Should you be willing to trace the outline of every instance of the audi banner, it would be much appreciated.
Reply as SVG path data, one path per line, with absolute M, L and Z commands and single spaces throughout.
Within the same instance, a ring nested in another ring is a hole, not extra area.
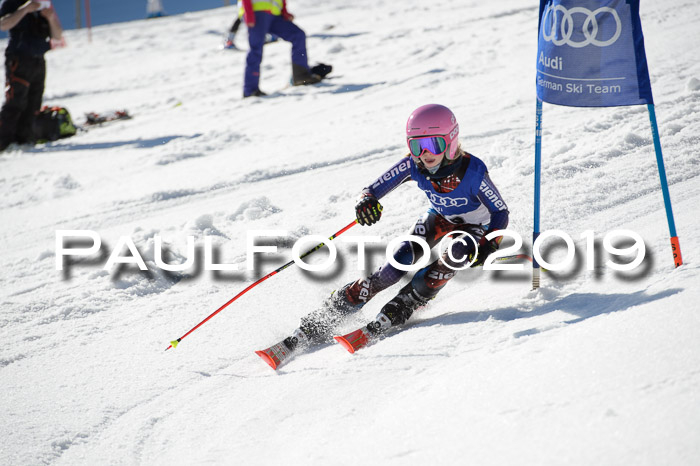
M 639 11 L 639 0 L 540 0 L 536 84 L 538 97 L 543 101 L 559 105 L 583 107 L 598 107 L 653 104 Z

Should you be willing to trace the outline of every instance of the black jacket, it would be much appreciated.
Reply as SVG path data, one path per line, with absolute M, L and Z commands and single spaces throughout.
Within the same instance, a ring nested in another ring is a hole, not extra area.
M 50 27 L 48 21 L 37 11 L 26 15 L 18 24 L 9 31 L 9 42 L 6 50 L 6 54 L 31 56 L 36 57 L 42 56 L 51 48 L 50 43 Z M 0 18 L 16 11 L 28 0 L 3 0 L 0 6 Z

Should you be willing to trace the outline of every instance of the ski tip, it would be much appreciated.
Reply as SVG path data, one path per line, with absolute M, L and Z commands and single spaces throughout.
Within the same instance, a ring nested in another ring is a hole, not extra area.
M 273 359 L 273 358 L 264 351 L 255 351 L 255 353 L 267 363 L 272 369 L 276 370 L 278 366 L 277 365 Z
M 359 349 L 365 347 L 369 342 L 369 338 L 367 333 L 361 328 L 342 336 L 334 336 L 334 339 L 345 348 L 348 352 L 353 353 Z
M 179 341 L 178 340 L 174 340 L 170 342 L 170 344 L 172 348 L 176 348 L 179 343 Z
M 354 353 L 355 349 L 349 341 L 342 336 L 334 336 L 334 339 L 350 353 Z

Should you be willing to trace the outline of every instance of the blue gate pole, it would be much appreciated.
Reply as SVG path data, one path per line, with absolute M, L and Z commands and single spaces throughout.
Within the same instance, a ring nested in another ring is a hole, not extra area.
M 542 128 L 542 101 L 537 97 L 536 108 L 535 158 L 534 201 L 533 245 L 533 265 L 532 286 L 533 290 L 539 288 L 540 284 L 540 267 L 535 257 L 534 250 L 535 243 L 540 233 L 540 196 L 541 174 L 541 150 Z
M 676 231 L 670 196 L 666 175 L 663 159 L 658 128 L 656 118 L 654 104 L 647 104 L 648 108 L 657 163 L 666 213 L 671 239 L 671 243 L 675 267 L 682 265 L 682 258 L 680 246 Z

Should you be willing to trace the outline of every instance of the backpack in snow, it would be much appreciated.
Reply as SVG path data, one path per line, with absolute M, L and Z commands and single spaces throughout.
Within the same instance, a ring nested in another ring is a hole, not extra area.
M 39 142 L 54 141 L 58 139 L 72 136 L 76 134 L 77 130 L 67 109 L 57 106 L 53 107 L 43 106 L 35 118 L 34 127 L 35 139 Z

